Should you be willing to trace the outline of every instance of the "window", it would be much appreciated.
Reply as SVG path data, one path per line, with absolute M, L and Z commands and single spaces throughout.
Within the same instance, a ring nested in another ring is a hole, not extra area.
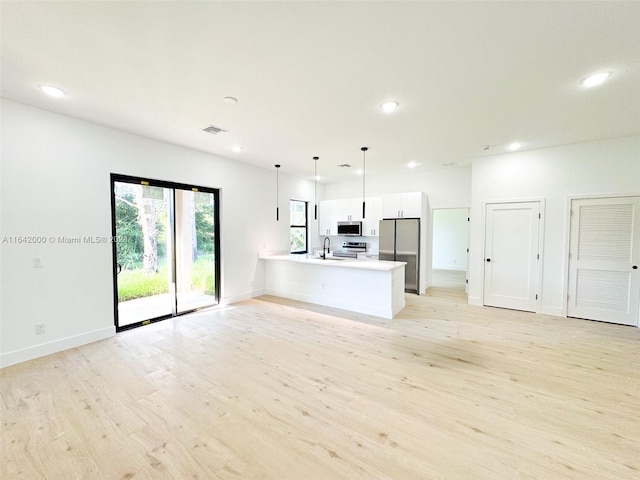
M 307 201 L 290 200 L 290 253 L 307 253 L 308 249 L 307 244 Z

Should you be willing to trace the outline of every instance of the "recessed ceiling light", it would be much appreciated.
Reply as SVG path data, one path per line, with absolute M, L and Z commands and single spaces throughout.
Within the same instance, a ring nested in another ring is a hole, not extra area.
M 399 104 L 397 101 L 386 101 L 380 105 L 380 109 L 386 113 L 390 113 L 394 111 L 398 108 Z
M 236 104 L 238 101 L 238 99 L 234 97 L 228 96 L 226 97 L 224 97 L 224 102 L 227 104 L 231 104 L 229 105 Z
M 507 147 L 508 150 L 513 151 L 520 149 L 523 145 L 521 142 L 511 142 Z
M 241 146 L 239 145 L 235 145 L 231 147 L 231 150 L 236 153 L 239 153 L 243 151 L 245 149 Z
M 363 175 L 363 170 L 361 169 L 359 169 L 354 172 L 358 175 Z
M 591 75 L 582 80 L 581 83 L 586 87 L 591 87 L 599 85 L 603 83 L 611 76 L 611 72 L 600 72 Z
M 408 168 L 414 168 L 418 166 L 419 164 L 420 163 L 413 161 L 411 161 L 407 164 Z
M 40 85 L 40 89 L 45 93 L 50 96 L 58 98 L 63 97 L 67 94 L 64 91 L 57 87 L 49 85 Z

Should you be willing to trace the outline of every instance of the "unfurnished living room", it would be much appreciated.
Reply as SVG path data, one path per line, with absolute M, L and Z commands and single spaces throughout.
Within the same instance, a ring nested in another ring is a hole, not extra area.
M 0 6 L 0 479 L 360 479 L 364 480 L 635 479 L 640 476 L 640 11 L 640 2 L 224 1 L 1 1 Z

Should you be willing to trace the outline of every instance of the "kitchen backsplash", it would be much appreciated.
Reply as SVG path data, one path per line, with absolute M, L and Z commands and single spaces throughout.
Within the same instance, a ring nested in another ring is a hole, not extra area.
M 342 248 L 342 242 L 363 242 L 367 244 L 367 253 L 378 253 L 379 241 L 378 237 L 372 237 L 334 236 L 329 236 L 331 243 L 331 251 Z M 321 250 L 325 236 L 319 236 L 315 246 L 310 250 Z

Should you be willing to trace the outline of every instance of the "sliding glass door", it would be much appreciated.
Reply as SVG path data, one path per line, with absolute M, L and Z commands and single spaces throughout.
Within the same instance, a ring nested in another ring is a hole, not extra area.
M 217 303 L 216 294 L 215 269 L 216 262 L 215 209 L 215 197 L 213 193 L 196 190 L 175 189 L 176 254 L 177 292 L 177 313 L 188 311 Z
M 218 190 L 117 175 L 113 174 L 111 178 L 112 192 L 112 205 L 115 307 L 116 329 L 121 330 L 137 326 L 216 304 L 219 300 L 218 231 Z

